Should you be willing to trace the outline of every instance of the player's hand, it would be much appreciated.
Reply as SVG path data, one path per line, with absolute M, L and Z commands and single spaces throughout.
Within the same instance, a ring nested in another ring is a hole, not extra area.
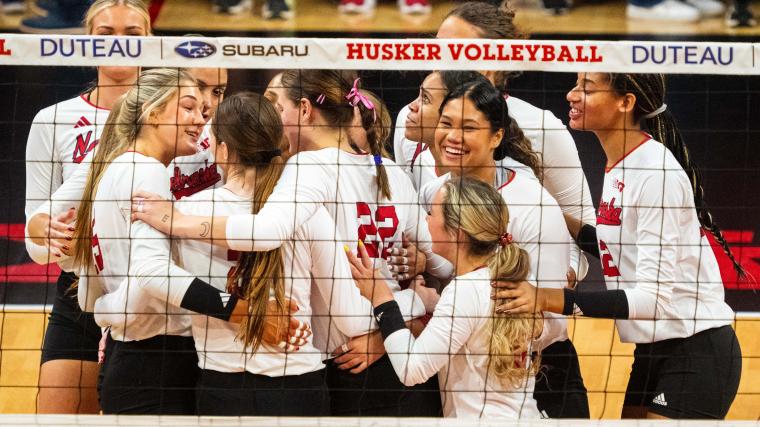
M 179 212 L 174 210 L 171 201 L 167 200 L 156 194 L 140 190 L 132 194 L 131 217 L 133 222 L 140 220 L 165 234 L 170 235 L 173 221 L 178 219 L 181 215 Z
M 301 346 L 305 345 L 312 334 L 310 325 L 294 318 L 293 314 L 300 310 L 294 301 L 288 299 L 285 302 L 289 312 L 285 315 L 278 312 L 277 304 L 275 300 L 270 300 L 267 304 L 264 329 L 262 341 L 271 345 L 275 345 L 287 352 L 299 350 Z
M 427 313 L 433 313 L 436 305 L 440 299 L 440 296 L 435 289 L 431 288 L 425 286 L 425 281 L 422 276 L 418 275 L 411 282 L 408 288 L 414 290 L 423 302 Z
M 529 282 L 525 281 L 516 282 L 502 281 L 491 281 L 492 288 L 491 299 L 499 301 L 507 300 L 494 308 L 497 313 L 519 314 L 539 312 L 543 310 L 543 306 L 539 297 L 539 290 Z
M 349 370 L 352 374 L 357 374 L 363 371 L 380 359 L 385 353 L 385 349 L 382 337 L 378 330 L 369 334 L 352 338 L 349 342 L 334 350 L 332 355 L 337 356 L 334 360 L 334 362 L 340 370 Z
M 571 289 L 575 288 L 577 284 L 577 278 L 576 271 L 571 267 L 569 267 L 567 274 L 567 287 Z
M 388 265 L 394 279 L 398 281 L 404 281 L 424 272 L 426 268 L 427 259 L 425 254 L 417 249 L 416 245 L 410 242 L 403 236 L 403 248 L 391 248 L 388 260 Z
M 47 237 L 45 240 L 45 244 L 55 256 L 62 257 L 62 255 L 71 256 L 73 252 L 73 234 L 75 230 L 74 225 L 76 217 L 76 210 L 72 208 L 52 218 L 48 217 L 48 222 L 46 228 Z
M 374 268 L 374 261 L 369 256 L 363 242 L 359 241 L 358 248 L 360 259 L 357 258 L 347 245 L 344 247 L 351 269 L 352 275 L 356 285 L 362 295 L 372 302 L 373 306 L 377 306 L 394 298 L 379 269 Z

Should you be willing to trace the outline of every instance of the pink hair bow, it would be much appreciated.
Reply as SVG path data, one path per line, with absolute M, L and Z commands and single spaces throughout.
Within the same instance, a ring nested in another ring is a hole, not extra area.
M 354 82 L 353 86 L 346 97 L 350 104 L 355 107 L 361 102 L 367 109 L 373 111 L 373 121 L 376 121 L 376 110 L 374 105 L 372 101 L 362 94 L 359 90 L 357 86 L 361 78 L 357 78 Z

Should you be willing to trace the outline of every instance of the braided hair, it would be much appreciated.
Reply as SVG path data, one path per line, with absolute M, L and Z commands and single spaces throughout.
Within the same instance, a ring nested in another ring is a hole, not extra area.
M 677 126 L 673 117 L 669 111 L 660 109 L 664 104 L 666 85 L 664 74 L 610 74 L 610 87 L 621 96 L 630 93 L 636 96 L 636 103 L 634 109 L 634 119 L 657 140 L 661 142 L 674 156 L 686 173 L 691 184 L 697 215 L 701 226 L 712 234 L 732 263 L 739 277 L 745 277 L 746 273 L 744 269 L 737 260 L 708 208 L 705 199 L 701 175 L 696 164 L 692 161 L 689 151 Z

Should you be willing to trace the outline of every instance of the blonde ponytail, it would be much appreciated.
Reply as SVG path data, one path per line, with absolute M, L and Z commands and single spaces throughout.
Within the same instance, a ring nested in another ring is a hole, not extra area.
M 473 178 L 461 177 L 449 181 L 444 185 L 443 214 L 446 228 L 452 230 L 461 230 L 466 234 L 469 254 L 475 256 L 489 256 L 488 263 L 491 280 L 519 281 L 527 279 L 530 268 L 529 255 L 515 243 L 505 242 L 503 237 L 507 229 L 509 218 L 507 206 L 500 194 L 491 186 Z M 492 303 L 492 315 L 487 326 L 492 333 L 489 347 L 489 370 L 506 386 L 516 388 L 522 386 L 527 378 L 534 376 L 540 366 L 540 356 L 536 355 L 528 364 L 528 346 L 542 326 L 542 321 L 531 316 L 496 313 L 494 308 L 506 302 L 497 300 Z

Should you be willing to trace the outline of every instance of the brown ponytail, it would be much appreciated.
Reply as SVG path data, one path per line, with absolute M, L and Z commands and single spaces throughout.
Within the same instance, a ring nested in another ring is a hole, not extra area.
M 255 93 L 246 92 L 236 94 L 224 100 L 219 107 L 212 125 L 212 130 L 217 141 L 225 143 L 236 166 L 230 173 L 231 176 L 255 168 L 255 181 L 253 186 L 252 213 L 257 214 L 271 195 L 284 167 L 284 162 L 281 151 L 283 128 L 280 116 L 272 104 L 263 97 Z M 238 334 L 244 345 L 249 346 L 255 351 L 259 348 L 265 325 L 265 316 L 268 302 L 272 294 L 277 302 L 277 314 L 286 315 L 284 288 L 284 266 L 281 248 L 269 251 L 241 253 L 238 263 L 228 282 L 228 290 L 248 301 L 249 316 L 241 323 Z
M 358 108 L 362 119 L 362 126 L 368 133 L 367 137 L 371 154 L 375 156 L 376 172 L 379 195 L 387 199 L 391 198 L 390 186 L 385 168 L 382 164 L 382 148 L 374 128 L 375 113 L 360 102 L 355 107 L 350 104 L 346 97 L 354 86 L 354 82 L 358 79 L 356 72 L 344 70 L 286 70 L 282 75 L 281 81 L 288 98 L 296 104 L 303 98 L 309 99 L 313 108 L 319 110 L 329 124 L 337 128 L 347 129 L 352 125 L 355 108 Z M 357 82 L 357 90 L 361 90 L 360 82 Z

